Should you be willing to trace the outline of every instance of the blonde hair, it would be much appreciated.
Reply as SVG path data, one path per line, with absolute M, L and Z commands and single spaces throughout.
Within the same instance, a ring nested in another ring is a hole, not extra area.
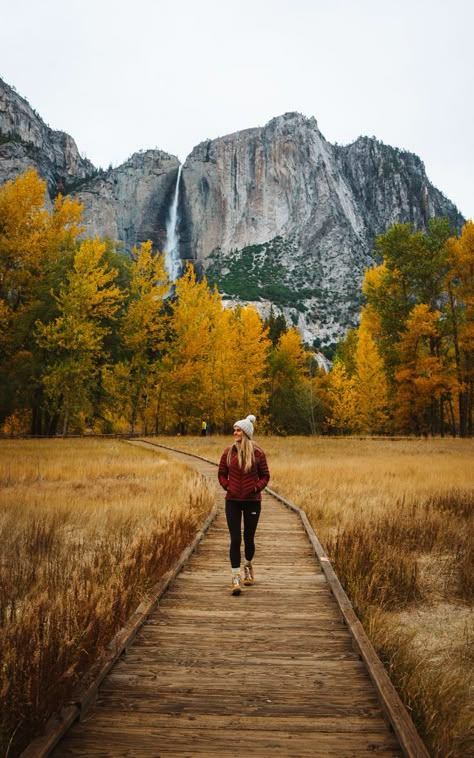
M 250 471 L 254 464 L 255 460 L 254 445 L 252 441 L 243 432 L 240 444 L 234 443 L 229 449 L 227 457 L 227 465 L 230 465 L 231 458 L 233 449 L 235 449 L 237 453 L 239 467 L 245 471 L 246 473 Z

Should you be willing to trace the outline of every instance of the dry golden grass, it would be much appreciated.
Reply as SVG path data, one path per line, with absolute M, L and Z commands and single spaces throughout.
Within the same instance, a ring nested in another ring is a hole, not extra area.
M 456 758 L 474 754 L 474 607 L 474 440 L 451 439 L 415 439 L 293 438 L 255 437 L 267 453 L 271 474 L 270 486 L 306 511 L 361 619 L 434 756 Z M 231 437 L 190 438 L 163 439 L 164 443 L 217 460 Z
M 113 440 L 0 441 L 0 540 L 2 545 L 0 572 L 0 754 L 16 755 L 69 695 L 76 683 L 156 582 L 169 569 L 192 538 L 212 506 L 213 497 L 204 480 L 188 468 L 171 462 L 159 454 Z

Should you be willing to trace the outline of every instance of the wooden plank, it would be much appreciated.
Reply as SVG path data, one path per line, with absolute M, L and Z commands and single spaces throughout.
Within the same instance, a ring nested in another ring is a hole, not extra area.
M 116 724 L 119 730 L 122 712 L 140 711 L 144 713 L 166 713 L 171 714 L 186 713 L 200 719 L 204 714 L 221 715 L 232 715 L 241 714 L 265 717 L 304 717 L 310 721 L 319 717 L 338 717 L 343 718 L 355 716 L 383 718 L 376 692 L 361 694 L 349 701 L 341 697 L 313 699 L 309 701 L 303 694 L 297 698 L 295 693 L 280 693 L 272 698 L 268 697 L 266 693 L 253 695 L 240 688 L 235 690 L 232 697 L 228 696 L 232 681 L 217 692 L 210 692 L 183 688 L 179 691 L 170 692 L 164 689 L 159 693 L 137 695 L 130 692 L 100 692 L 96 704 L 96 711 L 114 711 Z M 89 714 L 76 728 L 85 734 L 89 721 Z M 54 755 L 61 755 L 61 743 Z M 390 732 L 385 720 L 386 732 Z
M 289 732 L 248 731 L 244 728 L 235 730 L 202 730 L 197 722 L 192 730 L 181 731 L 176 727 L 170 727 L 169 730 L 148 728 L 128 729 L 126 734 L 117 733 L 113 728 L 89 733 L 86 738 L 70 739 L 68 746 L 63 753 L 64 756 L 139 756 L 185 755 L 226 756 L 246 755 L 259 756 L 277 755 L 282 756 L 333 756 L 337 758 L 344 756 L 399 756 L 396 740 L 392 736 L 378 732 L 370 733 L 331 733 L 309 732 L 299 735 L 293 731 Z M 316 752 L 311 745 L 318 745 Z
M 383 718 L 374 714 L 362 715 L 328 716 L 315 716 L 311 719 L 298 715 L 258 716 L 237 713 L 230 715 L 224 715 L 212 713 L 204 713 L 197 719 L 195 715 L 187 713 L 162 713 L 151 710 L 146 712 L 138 711 L 121 711 L 119 717 L 122 727 L 126 730 L 130 724 L 136 727 L 168 729 L 177 727 L 181 730 L 195 729 L 197 720 L 201 729 L 242 729 L 250 731 L 282 731 L 289 732 L 293 729 L 299 733 L 326 732 L 387 732 L 386 723 Z M 88 725 L 103 728 L 118 720 L 115 710 L 96 709 L 88 719 Z
M 136 651 L 134 646 L 127 654 L 126 659 L 129 663 L 148 665 L 162 663 L 167 664 L 171 657 L 175 661 L 177 666 L 194 665 L 197 661 L 202 666 L 227 664 L 228 665 L 239 666 L 240 662 L 229 661 L 229 657 L 226 651 L 220 652 L 203 647 L 187 652 L 180 643 L 173 646 L 168 646 L 164 651 L 161 645 L 152 647 L 142 647 Z M 355 661 L 359 664 L 361 663 L 359 655 L 348 646 L 346 650 L 338 650 L 333 647 L 318 651 L 300 651 L 296 654 L 292 652 L 280 652 L 277 656 L 272 651 L 262 652 L 252 652 L 252 661 L 255 666 L 263 665 L 267 667 L 276 666 L 281 667 L 288 666 L 295 670 L 300 666 L 307 667 L 311 664 L 316 664 L 320 661 L 327 661 L 340 664 L 349 661 Z

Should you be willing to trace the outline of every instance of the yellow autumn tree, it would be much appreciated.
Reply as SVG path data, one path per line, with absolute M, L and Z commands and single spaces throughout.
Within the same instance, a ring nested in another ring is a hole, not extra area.
M 216 314 L 213 331 L 213 338 L 210 345 L 209 358 L 210 380 L 209 419 L 212 429 L 217 429 L 227 433 L 231 431 L 235 418 L 234 390 L 236 373 L 237 320 L 232 309 L 222 308 Z
M 77 238 L 83 229 L 81 223 L 82 207 L 79 203 L 57 196 L 51 211 L 46 208 L 46 182 L 42 180 L 33 169 L 14 180 L 6 183 L 0 190 L 0 294 L 2 299 L 12 312 L 17 313 L 38 299 L 43 281 L 51 282 L 47 276 L 55 273 L 55 267 L 64 266 L 64 259 L 74 251 Z
M 362 285 L 362 291 L 366 299 L 366 304 L 364 308 L 366 326 L 375 342 L 380 355 L 383 361 L 388 377 L 393 377 L 393 373 L 398 363 L 397 343 L 399 334 L 403 331 L 406 316 L 409 311 L 406 283 L 399 273 L 396 268 L 389 269 L 386 263 L 366 270 Z
M 235 339 L 234 366 L 234 377 L 232 403 L 233 418 L 241 418 L 252 413 L 258 418 L 258 423 L 263 425 L 265 408 L 268 400 L 268 391 L 266 385 L 266 374 L 268 357 L 271 346 L 271 342 L 268 336 L 268 330 L 265 326 L 257 310 L 252 306 L 236 307 L 234 314 L 236 330 Z
M 374 326 L 367 315 L 363 312 L 357 336 L 357 343 L 355 354 L 354 388 L 355 396 L 355 426 L 357 431 L 366 434 L 381 434 L 386 432 L 389 418 L 388 408 L 389 404 L 389 387 L 385 372 L 384 364 L 372 335 L 370 325 Z
M 328 377 L 327 388 L 328 415 L 327 422 L 329 427 L 344 434 L 352 432 L 355 428 L 357 423 L 356 418 L 356 397 L 355 380 L 353 376 L 349 376 L 347 369 L 340 360 L 335 360 Z
M 91 398 L 96 389 L 100 370 L 105 358 L 103 351 L 104 338 L 111 330 L 111 323 L 123 297 L 121 292 L 114 282 L 117 272 L 101 261 L 106 251 L 106 245 L 96 240 L 84 240 L 75 255 L 73 269 L 67 276 L 65 283 L 60 286 L 56 299 L 59 315 L 47 324 L 37 320 L 35 333 L 38 344 L 45 350 L 47 363 L 42 379 L 51 409 L 61 417 L 63 434 L 67 433 L 71 423 L 79 421 L 92 411 Z
M 0 350 L 2 357 L 0 368 L 0 422 L 13 411 L 22 412 L 31 408 L 33 419 L 33 433 L 40 433 L 41 382 L 39 378 L 42 368 L 42 355 L 33 339 L 34 323 L 39 319 L 46 321 L 55 313 L 56 304 L 50 292 L 57 289 L 71 265 L 81 227 L 82 206 L 78 203 L 58 196 L 51 207 L 47 199 L 46 184 L 35 171 L 31 170 L 0 187 Z
M 110 399 L 108 415 L 112 423 L 124 415 L 127 419 L 129 429 L 133 434 L 138 417 L 142 418 L 144 434 L 156 425 L 157 401 L 156 379 L 169 320 L 164 310 L 164 301 L 169 289 L 169 281 L 166 269 L 164 254 L 153 254 L 151 241 L 141 243 L 140 248 L 133 248 L 131 256 L 129 291 L 125 311 L 121 320 L 120 331 L 121 339 L 126 355 L 126 359 L 117 363 L 106 375 L 105 380 Z
M 175 297 L 171 305 L 170 341 L 166 355 L 163 360 L 160 376 L 160 389 L 162 400 L 162 428 L 182 424 L 188 428 L 197 427 L 203 418 L 207 419 L 211 411 L 212 401 L 212 362 L 210 357 L 212 353 L 215 327 L 222 307 L 217 290 L 210 291 L 206 279 L 198 280 L 192 265 L 188 264 L 183 274 L 175 285 Z

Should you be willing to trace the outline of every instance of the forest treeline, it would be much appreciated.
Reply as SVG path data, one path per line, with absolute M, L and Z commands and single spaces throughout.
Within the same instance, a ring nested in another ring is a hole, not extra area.
M 426 232 L 416 232 L 408 225 L 395 225 L 375 241 L 381 264 L 367 271 L 363 285 L 365 299 L 360 324 L 339 343 L 330 373 L 321 370 L 312 348 L 304 345 L 297 329 L 287 327 L 283 316 L 272 313 L 263 321 L 254 307 L 224 308 L 219 294 L 188 265 L 180 278 L 170 286 L 163 255 L 153 251 L 150 242 L 144 242 L 128 256 L 111 240 L 83 239 L 81 203 L 59 195 L 49 208 L 45 182 L 32 170 L 0 187 L 0 428 L 4 434 L 133 433 L 194 433 L 205 419 L 212 431 L 229 432 L 235 419 L 250 411 L 259 417 L 259 430 L 276 433 L 443 434 L 472 435 L 474 226 L 470 221 L 456 237 L 445 219 L 432 219 Z

